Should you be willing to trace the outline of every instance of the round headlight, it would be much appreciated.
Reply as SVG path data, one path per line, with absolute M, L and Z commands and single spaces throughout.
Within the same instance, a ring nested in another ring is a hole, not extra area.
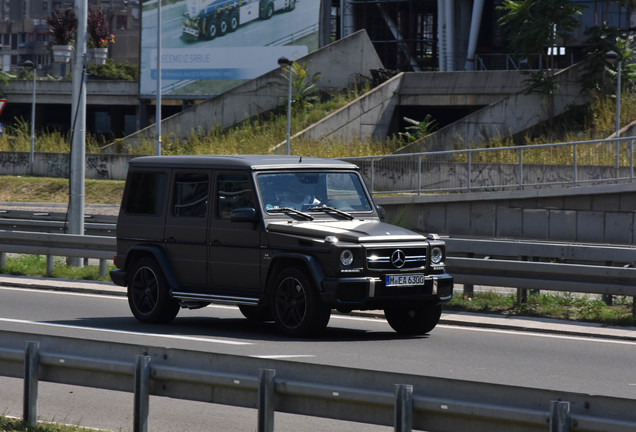
M 340 255 L 340 263 L 344 266 L 349 266 L 353 263 L 354 257 L 354 256 L 351 250 L 343 250 Z
M 442 262 L 443 258 L 443 252 L 441 248 L 439 247 L 433 247 L 431 251 L 431 263 L 434 264 L 438 264 Z

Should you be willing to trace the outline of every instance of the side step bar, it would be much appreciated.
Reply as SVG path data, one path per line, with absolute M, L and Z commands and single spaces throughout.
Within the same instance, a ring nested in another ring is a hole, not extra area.
M 239 297 L 196 293 L 186 292 L 177 292 L 173 291 L 171 294 L 173 298 L 185 303 L 192 302 L 199 302 L 223 304 L 257 306 L 259 302 L 259 298 Z

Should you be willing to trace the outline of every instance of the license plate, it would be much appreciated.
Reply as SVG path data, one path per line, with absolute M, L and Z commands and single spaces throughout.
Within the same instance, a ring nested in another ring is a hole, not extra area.
M 409 275 L 386 275 L 385 282 L 386 286 L 410 286 L 425 285 L 425 275 L 421 274 L 411 274 Z

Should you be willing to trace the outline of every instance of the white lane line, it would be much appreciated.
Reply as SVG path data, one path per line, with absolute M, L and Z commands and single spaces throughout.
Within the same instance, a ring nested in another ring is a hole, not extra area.
M 316 356 L 314 355 L 250 355 L 249 357 L 255 358 L 266 359 L 277 359 L 296 358 L 313 358 Z
M 484 328 L 461 326 L 446 324 L 440 324 L 435 328 L 443 328 L 464 331 L 482 332 L 503 334 L 519 336 L 528 336 L 542 338 L 567 340 L 600 343 L 626 345 L 636 345 L 636 342 L 623 340 L 609 339 L 604 339 L 597 337 L 590 337 L 566 335 L 544 333 L 528 331 L 508 330 L 503 330 L 488 328 Z
M 249 342 L 236 341 L 219 339 L 186 336 L 139 332 L 115 330 L 111 329 L 104 329 L 82 326 L 77 326 L 62 324 L 46 323 L 23 320 L 0 318 L 0 322 L 14 323 L 44 327 L 85 330 L 100 333 L 127 335 L 134 335 L 148 337 L 152 337 L 168 339 L 200 342 L 215 343 L 229 345 L 253 345 Z
M 10 287 L 0 287 L 0 290 L 15 291 L 25 292 L 32 293 L 37 293 L 37 295 L 49 294 L 52 295 L 61 295 L 81 297 L 101 298 L 106 299 L 114 299 L 127 301 L 127 297 L 120 295 L 112 295 L 89 293 L 85 293 L 70 291 L 64 291 L 41 289 L 28 288 Z

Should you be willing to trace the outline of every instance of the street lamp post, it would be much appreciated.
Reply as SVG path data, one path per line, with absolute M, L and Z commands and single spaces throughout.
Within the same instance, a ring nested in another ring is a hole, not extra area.
M 31 68 L 33 76 L 32 95 L 31 118 L 30 141 L 29 168 L 31 176 L 34 170 L 34 153 L 35 131 L 35 118 L 36 96 L 36 68 L 34 63 L 30 60 L 27 60 L 22 63 L 22 67 Z
M 611 65 L 617 64 L 617 78 L 616 101 L 615 135 L 616 141 L 616 145 L 615 166 L 618 171 L 619 165 L 619 143 L 618 139 L 620 138 L 620 115 L 621 93 L 621 68 L 622 64 L 619 55 L 615 51 L 611 50 L 605 54 L 605 60 Z
M 288 89 L 288 95 L 287 118 L 286 143 L 286 154 L 289 155 L 290 153 L 290 133 L 291 111 L 292 87 L 292 74 L 293 70 L 292 66 L 293 62 L 287 58 L 283 56 L 278 59 L 278 64 L 282 67 L 286 66 L 289 68 Z

